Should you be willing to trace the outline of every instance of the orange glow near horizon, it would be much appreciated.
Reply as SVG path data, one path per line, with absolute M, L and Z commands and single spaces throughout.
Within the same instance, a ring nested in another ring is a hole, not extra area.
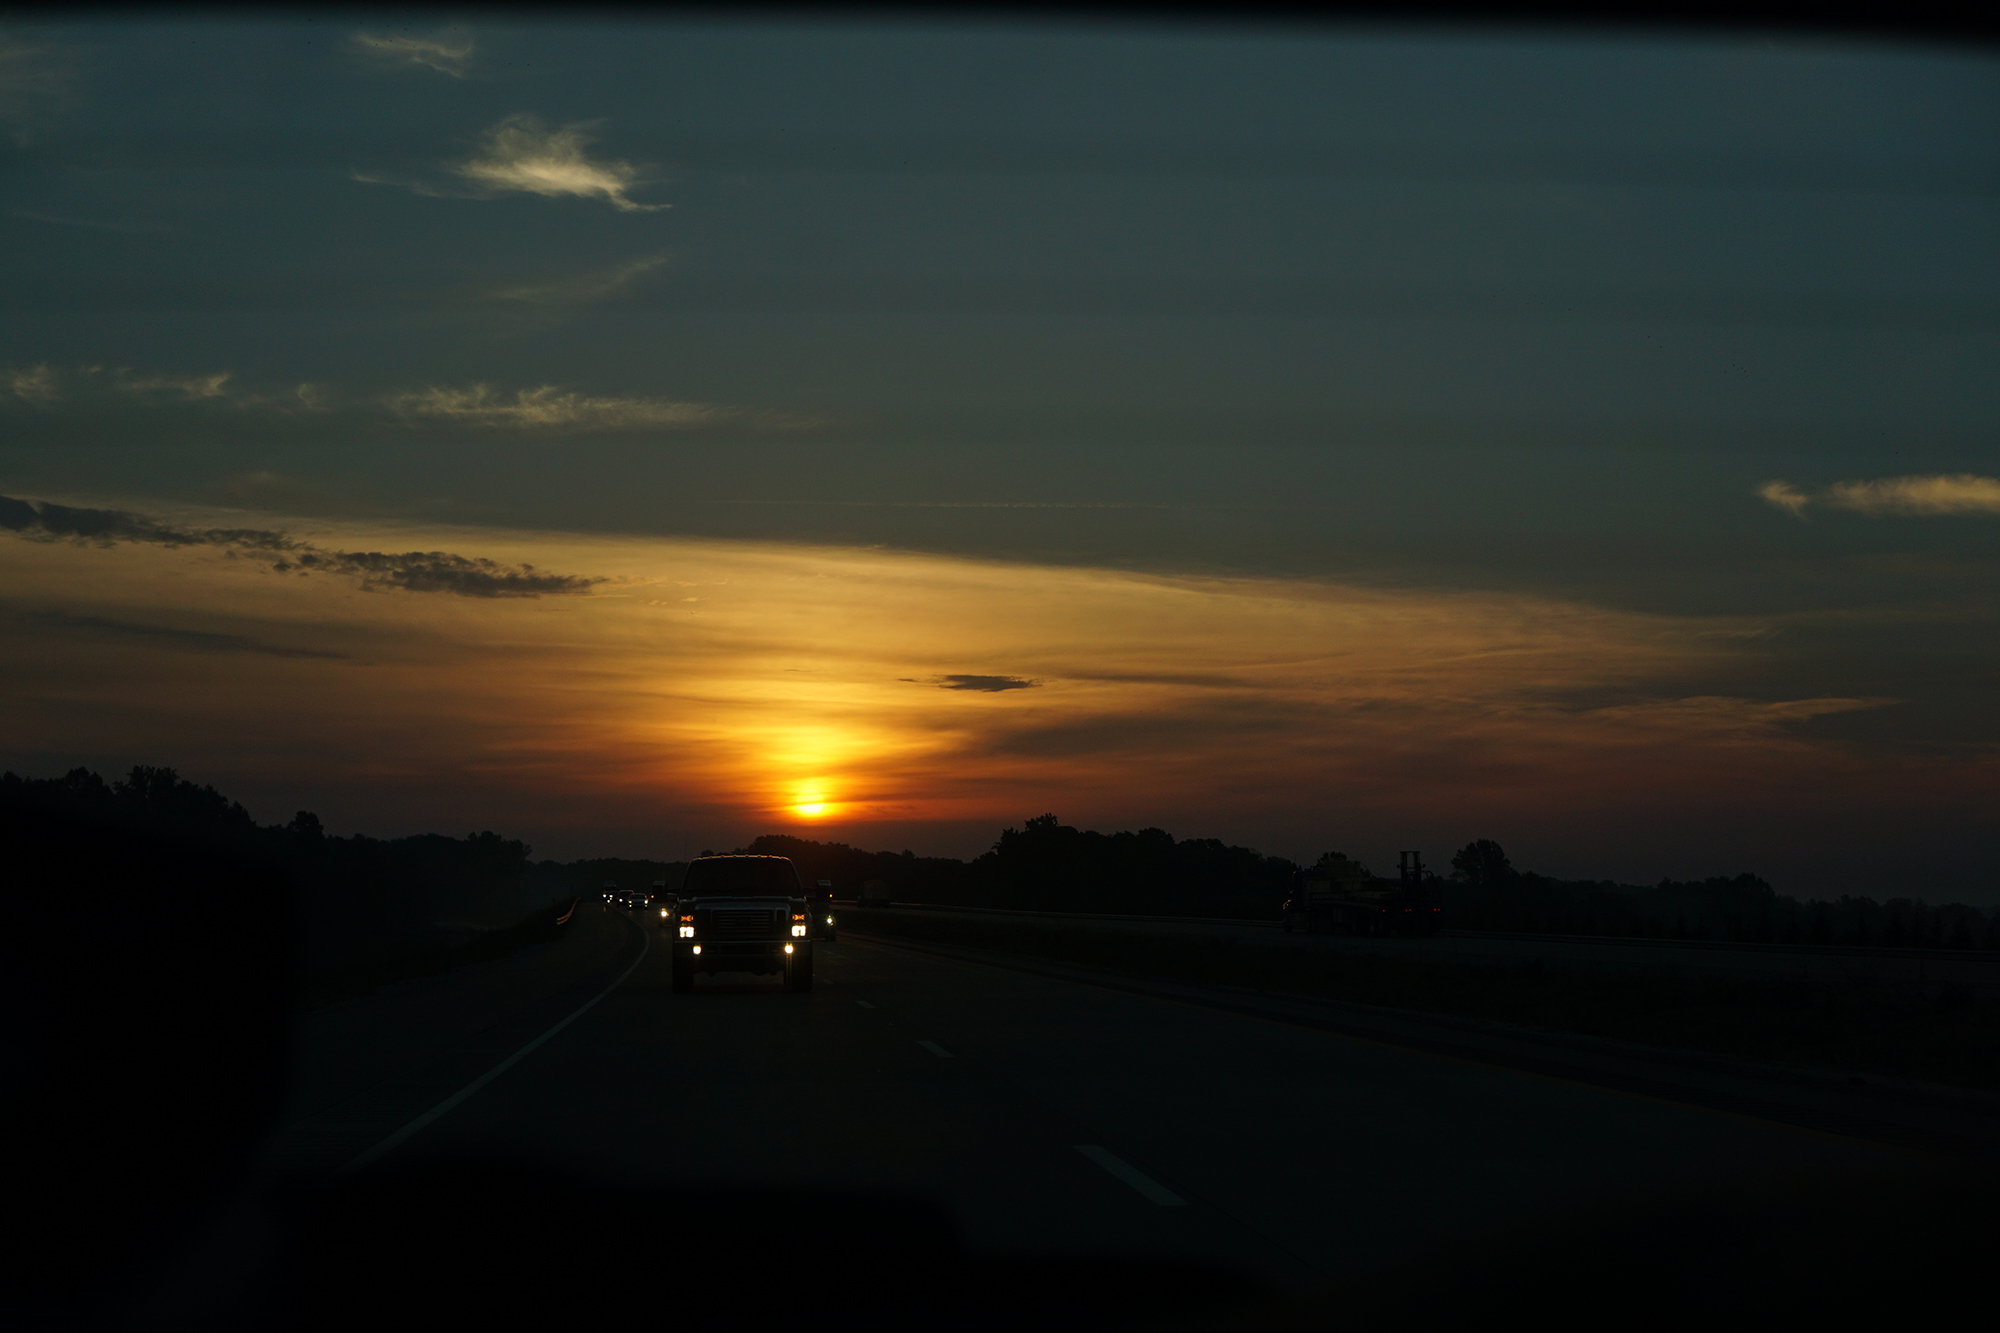
M 665 826 L 694 809 L 718 828 L 797 820 L 847 830 L 873 824 L 1014 823 L 1037 812 L 1153 822 L 1188 812 L 1221 832 L 1236 812 L 1339 811 L 1338 822 L 1563 806 L 1580 812 L 1643 808 L 1663 791 L 1707 792 L 1722 771 L 1748 786 L 1831 780 L 1865 761 L 1796 729 L 1812 717 L 1881 706 L 1863 698 L 1755 699 L 1728 692 L 1735 664 L 1782 626 L 1782 617 L 1672 617 L 1515 594 L 1367 588 L 1328 581 L 1185 577 L 852 549 L 687 539 L 581 538 L 481 530 L 308 529 L 297 533 L 349 550 L 451 549 L 605 577 L 591 596 L 509 600 L 362 590 L 337 576 L 285 577 L 211 551 L 0 540 L 0 578 L 53 628 L 24 647 L 0 717 L 21 754 L 127 754 L 215 781 L 233 772 L 281 790 L 295 768 L 325 787 L 432 792 L 470 808 L 560 810 L 581 827 L 611 806 Z

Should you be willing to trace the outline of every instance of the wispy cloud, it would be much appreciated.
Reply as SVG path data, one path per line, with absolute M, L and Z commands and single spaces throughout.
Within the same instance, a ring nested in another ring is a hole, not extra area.
M 134 394 L 159 394 L 179 397 L 188 401 L 220 399 L 226 396 L 231 373 L 227 371 L 203 376 L 179 376 L 159 374 L 135 377 L 121 371 L 115 381 L 117 389 Z
M 2000 515 L 2000 479 L 1968 474 L 1913 476 L 1836 483 L 1826 495 L 1827 504 L 1868 514 L 1913 515 Z
M 1758 489 L 1758 495 L 1768 503 L 1797 517 L 1803 517 L 1803 511 L 1810 501 L 1810 497 L 1794 488 L 1790 483 L 1780 480 L 1765 482 Z
M 940 677 L 937 682 L 941 688 L 955 691 L 1000 692 L 1037 687 L 1040 682 L 1018 677 L 995 675 L 950 674 Z
M 408 417 L 439 419 L 489 427 L 603 429 L 626 427 L 675 428 L 711 423 L 749 415 L 740 410 L 718 405 L 634 396 L 591 397 L 547 386 L 517 391 L 510 396 L 483 383 L 464 388 L 435 387 L 390 397 L 386 403 L 393 411 Z
M 639 181 L 640 169 L 622 160 L 592 161 L 585 150 L 594 141 L 585 122 L 550 131 L 533 115 L 518 113 L 505 118 L 487 130 L 478 153 L 453 168 L 457 174 L 490 191 L 530 193 L 550 197 L 602 198 L 623 212 L 659 211 L 671 205 L 636 203 L 628 197 L 628 191 Z
M 8 395 L 23 401 L 45 404 L 71 399 L 80 404 L 133 399 L 154 404 L 204 404 L 292 413 L 325 411 L 333 404 L 326 388 L 306 382 L 285 389 L 265 390 L 240 387 L 231 371 L 193 375 L 97 365 L 58 367 L 46 363 L 0 368 L 1 401 Z
M 471 68 L 475 54 L 475 45 L 470 35 L 447 30 L 429 37 L 382 36 L 361 32 L 351 34 L 350 43 L 354 50 L 389 66 L 426 68 L 462 80 Z
M 1757 492 L 1766 502 L 1802 518 L 1808 504 L 1819 504 L 1874 516 L 1899 516 L 1914 517 L 1983 515 L 2000 516 L 2000 478 L 1964 473 L 1908 476 L 1838 482 L 1812 496 L 1781 480 L 1764 483 Z
M 13 369 L 6 372 L 9 391 L 16 397 L 30 402 L 45 403 L 54 401 L 60 396 L 54 371 L 45 362 L 32 367 Z
M 807 415 L 642 395 L 589 395 L 549 384 L 509 391 L 483 382 L 465 386 L 433 386 L 388 394 L 342 395 L 334 387 L 307 382 L 287 387 L 240 386 L 230 371 L 194 375 L 135 371 L 120 367 L 88 366 L 57 367 L 41 363 L 0 368 L 0 404 L 64 405 L 82 409 L 135 401 L 176 410 L 215 408 L 291 416 L 339 412 L 378 416 L 384 412 L 405 420 L 474 427 L 527 430 L 678 429 L 726 423 L 771 430 L 802 430 L 822 423 Z
M 527 284 L 496 290 L 491 293 L 494 299 L 538 305 L 561 306 L 589 304 L 615 299 L 640 279 L 666 262 L 666 255 L 653 255 L 616 266 L 541 283 Z
M 208 546 L 258 560 L 277 573 L 326 573 L 355 578 L 363 589 L 446 593 L 477 598 L 513 598 L 583 594 L 608 579 L 550 573 L 529 564 L 512 565 L 442 551 L 393 553 L 328 550 L 278 531 L 259 529 L 193 529 L 163 523 L 128 511 L 74 507 L 0 496 L 0 528 L 34 541 L 71 541 L 102 546 L 136 543 L 178 548 Z

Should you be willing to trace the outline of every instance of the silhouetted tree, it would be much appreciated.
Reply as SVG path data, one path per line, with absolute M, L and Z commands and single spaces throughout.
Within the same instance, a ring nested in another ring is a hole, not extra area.
M 1480 839 L 1468 844 L 1452 857 L 1452 877 L 1475 889 L 1496 887 L 1515 878 L 1516 874 L 1503 849 L 1498 843 L 1488 839 Z

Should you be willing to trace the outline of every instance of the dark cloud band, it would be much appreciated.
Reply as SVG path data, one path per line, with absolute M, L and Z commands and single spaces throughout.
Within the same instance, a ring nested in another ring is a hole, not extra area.
M 70 540 L 107 546 L 125 542 L 177 547 L 210 546 L 264 560 L 278 573 L 327 573 L 356 578 L 363 588 L 490 598 L 583 595 L 605 578 L 549 573 L 526 563 L 514 567 L 486 559 L 438 551 L 397 553 L 329 551 L 276 531 L 253 529 L 188 529 L 165 524 L 126 511 L 72 507 L 0 496 L 0 528 L 37 540 Z
M 941 688 L 960 691 L 998 692 L 1036 687 L 1039 682 L 1023 678 L 993 675 L 952 674 L 941 677 L 938 682 Z

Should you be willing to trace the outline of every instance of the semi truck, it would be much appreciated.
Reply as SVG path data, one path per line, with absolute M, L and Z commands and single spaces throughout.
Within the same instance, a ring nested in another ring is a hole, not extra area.
M 1444 914 L 1441 887 L 1437 878 L 1426 876 L 1418 850 L 1400 851 L 1397 878 L 1376 877 L 1364 866 L 1339 853 L 1327 853 L 1316 865 L 1299 873 L 1283 909 L 1283 932 L 1340 933 L 1364 936 L 1430 936 L 1442 929 Z

